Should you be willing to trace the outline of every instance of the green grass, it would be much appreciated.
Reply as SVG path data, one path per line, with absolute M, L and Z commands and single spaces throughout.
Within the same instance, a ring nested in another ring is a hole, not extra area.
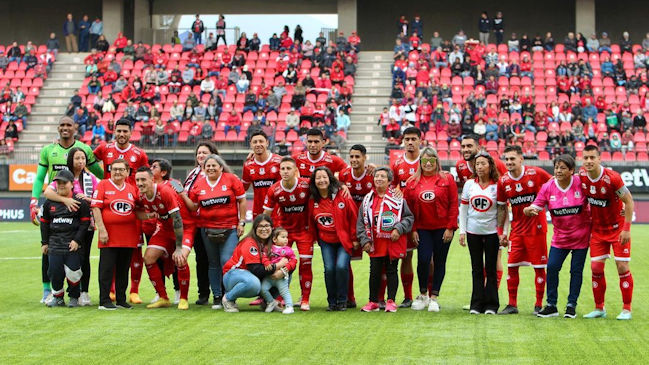
M 38 303 L 41 293 L 38 231 L 30 223 L 18 224 L 1 223 L 0 229 L 0 364 L 55 362 L 60 363 L 215 363 L 248 364 L 264 363 L 399 364 L 421 362 L 476 364 L 491 363 L 537 364 L 541 363 L 602 364 L 617 360 L 621 363 L 646 363 L 649 355 L 647 309 L 649 274 L 649 226 L 633 226 L 633 260 L 631 264 L 635 282 L 634 319 L 628 323 L 614 320 L 621 308 L 621 299 L 614 265 L 609 261 L 605 271 L 608 281 L 607 301 L 608 319 L 595 320 L 539 319 L 531 315 L 534 300 L 533 269 L 522 268 L 519 295 L 520 314 L 516 316 L 471 316 L 460 308 L 469 302 L 471 282 L 468 251 L 454 241 L 448 258 L 447 273 L 440 299 L 442 312 L 435 313 L 400 310 L 397 314 L 361 313 L 356 309 L 340 313 L 327 313 L 321 260 L 318 249 L 314 260 L 315 276 L 311 311 L 288 316 L 277 313 L 267 314 L 247 305 L 250 300 L 239 300 L 242 313 L 232 314 L 192 305 L 188 312 L 175 309 L 148 310 L 141 304 L 131 311 L 101 312 L 94 307 L 49 309 Z M 354 262 L 357 300 L 361 306 L 368 296 L 368 261 Z M 578 310 L 579 317 L 593 307 L 589 266 L 584 270 L 584 280 Z M 95 243 L 92 263 L 91 296 L 95 304 L 98 297 L 96 277 L 98 251 Z M 559 308 L 563 309 L 567 294 L 568 269 L 567 262 L 561 274 Z M 141 286 L 142 299 L 148 302 L 154 294 L 145 272 Z M 506 304 L 507 292 L 504 277 L 500 292 L 501 304 Z M 191 281 L 190 304 L 196 299 L 195 282 Z M 299 297 L 299 287 L 296 282 L 291 289 L 294 297 Z M 397 299 L 403 298 L 401 288 Z

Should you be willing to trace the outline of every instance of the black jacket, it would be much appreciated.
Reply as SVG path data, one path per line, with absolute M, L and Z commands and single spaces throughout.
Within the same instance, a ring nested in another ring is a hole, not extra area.
M 488 18 L 482 18 L 482 16 L 479 20 L 479 32 L 482 33 L 489 33 L 492 27 L 491 20 Z
M 73 240 L 80 245 L 89 243 L 83 242 L 83 238 L 90 224 L 90 207 L 85 201 L 74 198 L 80 203 L 78 211 L 72 212 L 62 203 L 46 200 L 42 208 L 41 227 L 41 245 L 49 245 L 48 250 L 50 253 L 61 254 L 69 252 L 69 243 Z

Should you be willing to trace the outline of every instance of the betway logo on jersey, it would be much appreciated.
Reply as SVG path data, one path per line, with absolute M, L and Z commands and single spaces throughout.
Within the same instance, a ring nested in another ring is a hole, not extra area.
M 210 198 L 212 199 L 201 200 L 201 206 L 204 207 L 208 207 L 214 205 L 222 205 L 229 204 L 230 202 L 230 196 L 222 196 L 224 197 Z
M 510 198 L 510 204 L 513 205 L 529 204 L 533 203 L 536 197 L 536 194 L 527 194 L 523 195 L 520 195 L 513 198 Z
M 294 206 L 287 206 L 283 207 L 283 211 L 286 213 L 300 213 L 304 212 L 305 206 L 303 205 L 296 205 Z
M 271 186 L 275 183 L 274 182 L 273 180 L 258 180 L 253 182 L 253 188 L 266 188 Z
M 608 206 L 608 200 L 604 199 L 600 199 L 589 197 L 588 198 L 588 202 L 593 206 L 604 208 Z
M 554 209 L 551 210 L 553 215 L 556 216 L 560 217 L 561 216 L 576 215 L 580 214 L 582 210 L 582 206 L 577 206 L 573 207 L 569 207 Z
M 52 221 L 53 224 L 70 224 L 70 226 L 73 222 L 73 218 L 56 217 L 58 218 L 54 218 Z

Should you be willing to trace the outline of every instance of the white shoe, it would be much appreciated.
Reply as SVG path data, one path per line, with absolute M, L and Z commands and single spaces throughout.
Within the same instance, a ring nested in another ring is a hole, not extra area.
M 158 294 L 156 294 L 151 301 L 150 304 L 152 304 L 158 301 L 160 298 Z
M 173 304 L 177 304 L 176 305 L 180 302 L 180 291 L 178 290 L 175 291 L 175 295 L 174 299 Z
M 431 299 L 428 305 L 428 311 L 431 312 L 438 312 L 440 311 L 440 307 L 436 299 Z
M 210 307 L 214 310 L 219 310 L 223 308 L 222 304 L 220 303 L 216 304 L 215 304 Z
M 493 310 L 487 310 L 483 313 L 486 315 L 494 315 L 497 313 Z
M 273 300 L 273 301 L 267 304 L 265 311 L 266 313 L 270 313 L 274 311 L 277 307 L 279 304 L 280 303 L 276 300 Z
M 89 294 L 86 292 L 81 292 L 79 299 L 79 305 L 82 306 L 90 306 L 91 304 L 91 300 Z
M 469 314 L 473 315 L 477 315 L 481 314 L 480 312 L 474 309 L 473 309 L 469 311 Z
M 412 309 L 415 310 L 419 311 L 420 310 L 424 310 L 429 305 L 430 299 L 427 295 L 423 294 L 419 294 L 413 302 L 411 306 Z
M 294 308 L 292 306 L 288 306 L 281 312 L 284 314 L 293 314 L 294 312 Z
M 234 313 L 239 312 L 239 310 L 235 302 L 234 302 L 227 300 L 225 294 L 222 299 L 222 304 L 225 312 Z

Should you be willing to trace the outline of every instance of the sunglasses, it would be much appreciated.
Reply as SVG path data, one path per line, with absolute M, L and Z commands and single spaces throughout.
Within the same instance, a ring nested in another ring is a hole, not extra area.
M 431 164 L 436 162 L 437 161 L 437 157 L 432 157 L 428 158 L 421 158 L 421 163 L 425 165 L 427 163 L 431 163 Z

